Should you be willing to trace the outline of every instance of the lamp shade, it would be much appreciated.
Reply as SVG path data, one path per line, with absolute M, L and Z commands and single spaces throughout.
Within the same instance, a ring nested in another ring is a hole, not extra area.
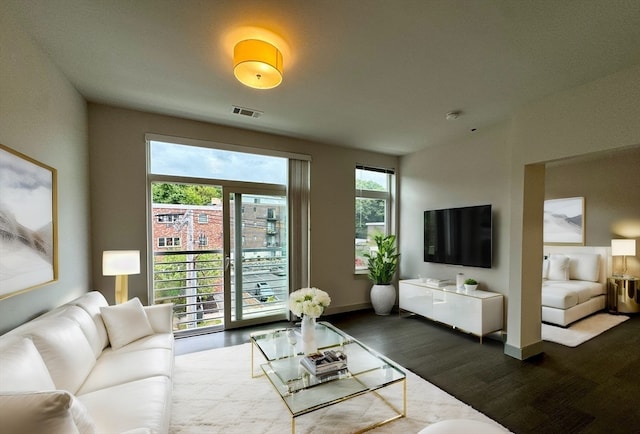
M 267 42 L 255 39 L 247 39 L 237 43 L 234 48 L 234 75 L 239 81 L 247 86 L 258 89 L 270 89 L 276 87 L 282 82 L 283 66 L 283 60 L 282 53 L 274 46 Z
M 633 239 L 616 239 L 612 240 L 611 239 L 612 256 L 636 256 L 636 241 Z
M 107 276 L 116 275 L 123 275 L 140 274 L 140 251 L 136 250 L 119 250 L 115 251 L 103 251 L 103 263 L 102 267 L 103 271 L 103 275 Z

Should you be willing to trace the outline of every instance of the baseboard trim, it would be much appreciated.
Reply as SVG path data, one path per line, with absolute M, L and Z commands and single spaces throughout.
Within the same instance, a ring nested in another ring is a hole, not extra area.
M 504 354 L 519 360 L 525 360 L 529 358 L 537 355 L 543 353 L 543 341 L 539 341 L 532 344 L 526 346 L 522 348 L 515 347 L 511 345 L 505 343 L 504 350 Z
M 323 315 L 330 315 L 356 311 L 373 309 L 371 303 L 362 303 L 360 304 L 356 304 L 348 305 L 344 306 L 334 307 L 329 306 Z

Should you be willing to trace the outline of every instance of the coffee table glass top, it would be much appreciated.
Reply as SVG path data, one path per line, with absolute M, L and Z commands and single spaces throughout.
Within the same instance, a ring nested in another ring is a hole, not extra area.
M 284 328 L 258 332 L 251 334 L 251 342 L 259 349 L 266 360 L 270 361 L 303 354 L 302 340 L 300 334 L 300 328 L 288 329 Z M 325 322 L 318 322 L 316 325 L 316 342 L 319 351 L 330 348 L 342 345 L 353 339 L 336 328 Z M 292 345 L 289 337 L 289 332 L 294 332 L 296 336 L 296 340 L 295 345 Z
M 282 329 L 256 333 L 251 336 L 252 344 L 258 348 L 268 361 L 260 366 L 289 409 L 294 417 L 328 406 L 340 401 L 379 389 L 404 380 L 406 376 L 399 366 L 330 324 L 325 322 L 318 322 L 316 326 L 316 339 L 319 351 L 330 349 L 342 351 L 347 355 L 347 370 L 322 379 L 311 374 L 299 364 L 304 356 L 296 351 L 302 348 L 297 342 L 295 351 L 287 337 L 287 329 Z

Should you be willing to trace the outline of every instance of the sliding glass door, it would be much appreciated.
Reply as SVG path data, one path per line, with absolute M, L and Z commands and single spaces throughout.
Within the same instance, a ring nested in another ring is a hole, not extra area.
M 150 167 L 149 173 L 150 207 L 149 239 L 151 298 L 155 304 L 174 303 L 174 331 L 181 333 L 201 333 L 203 329 L 223 329 L 288 318 L 289 271 L 287 181 L 287 158 L 195 147 L 172 143 L 149 141 Z
M 287 315 L 288 286 L 288 262 L 287 201 L 283 191 L 274 191 L 269 194 L 249 189 L 233 189 L 227 193 L 225 188 L 225 196 L 228 200 L 229 220 L 228 279 L 229 296 L 228 327 L 232 327 L 273 320 L 286 319 Z

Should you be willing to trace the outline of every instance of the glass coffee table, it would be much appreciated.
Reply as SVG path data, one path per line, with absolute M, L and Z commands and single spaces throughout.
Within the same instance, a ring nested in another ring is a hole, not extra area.
M 250 338 L 251 344 L 251 373 L 252 377 L 265 375 L 281 398 L 292 416 L 291 429 L 295 434 L 296 418 L 365 394 L 371 395 L 373 399 L 380 399 L 394 414 L 385 420 L 375 422 L 357 431 L 364 432 L 406 416 L 406 375 L 398 365 L 386 358 L 327 322 L 317 322 L 316 327 L 316 342 L 320 352 L 330 349 L 340 351 L 347 355 L 347 370 L 322 378 L 314 376 L 300 365 L 300 361 L 303 357 L 299 328 L 296 345 L 290 343 L 289 335 L 293 329 L 284 328 L 253 333 Z M 379 392 L 393 385 L 398 385 L 401 389 L 400 405 L 395 405 Z M 263 359 L 258 372 L 254 364 L 256 355 Z

